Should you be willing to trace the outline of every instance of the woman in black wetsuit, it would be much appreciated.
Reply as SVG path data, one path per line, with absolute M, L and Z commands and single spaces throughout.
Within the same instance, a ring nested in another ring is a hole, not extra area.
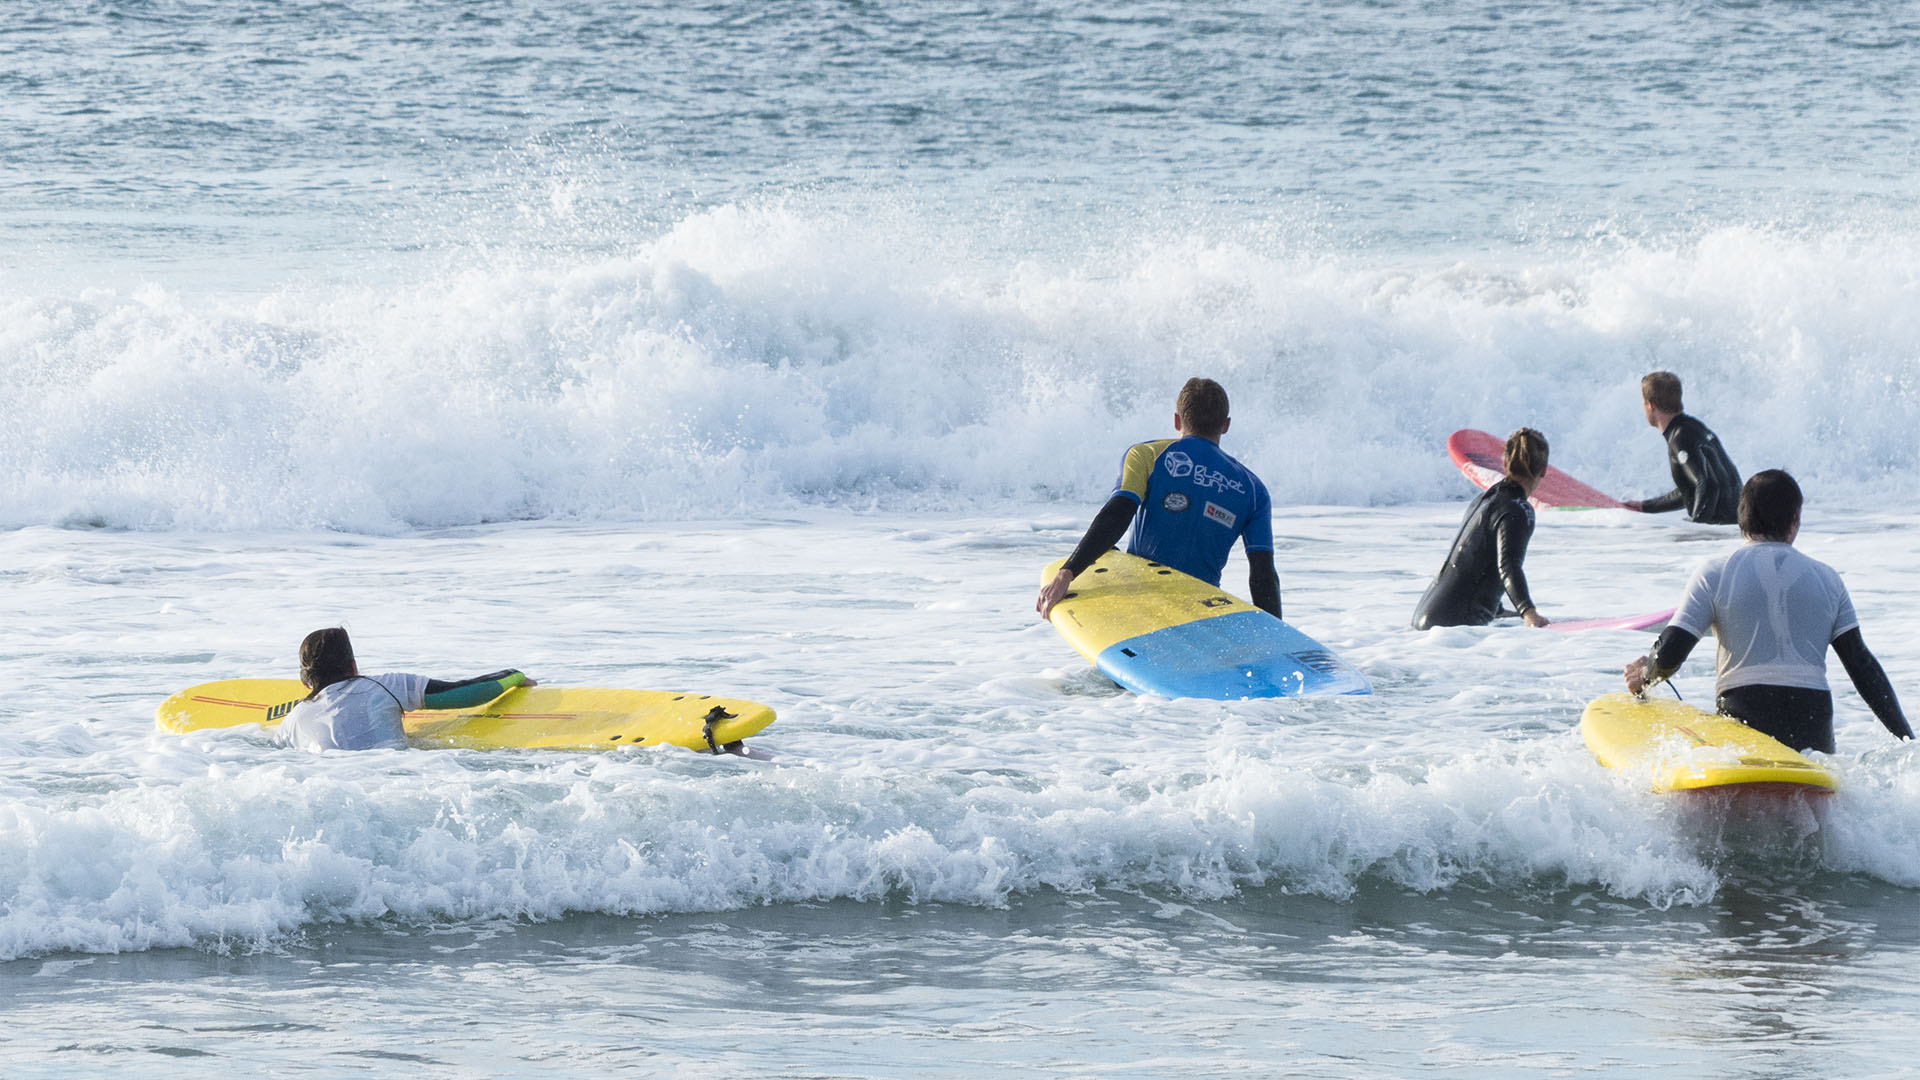
M 1505 444 L 1504 463 L 1506 478 L 1483 491 L 1470 505 L 1444 565 L 1417 605 L 1412 624 L 1418 631 L 1438 626 L 1485 625 L 1499 615 L 1502 592 L 1529 626 L 1546 626 L 1550 620 L 1539 614 L 1531 599 L 1522 565 L 1534 524 L 1534 511 L 1526 499 L 1548 469 L 1548 443 L 1534 428 L 1515 430 Z

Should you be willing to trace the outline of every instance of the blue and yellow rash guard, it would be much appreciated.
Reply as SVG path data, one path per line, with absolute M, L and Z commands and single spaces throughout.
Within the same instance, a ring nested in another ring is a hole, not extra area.
M 1188 437 L 1139 443 L 1127 450 L 1113 495 L 1131 497 L 1138 505 L 1127 550 L 1132 554 L 1158 562 L 1217 586 L 1234 541 L 1243 537 L 1247 551 L 1273 551 L 1270 497 L 1263 483 L 1251 471 L 1206 438 Z

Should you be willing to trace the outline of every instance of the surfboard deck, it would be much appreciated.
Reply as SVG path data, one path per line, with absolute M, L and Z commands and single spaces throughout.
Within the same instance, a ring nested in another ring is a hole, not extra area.
M 1315 640 L 1251 604 L 1188 575 L 1132 555 L 1110 550 L 1077 578 L 1070 593 L 1052 611 L 1050 619 L 1061 635 L 1110 679 L 1136 693 L 1221 700 L 1308 695 L 1369 694 L 1372 688 L 1364 676 Z M 1049 581 L 1066 560 L 1047 565 L 1041 581 Z
M 1460 429 L 1447 438 L 1447 449 L 1450 457 L 1468 479 L 1482 490 L 1504 479 L 1504 441 L 1486 432 L 1473 429 Z M 1537 508 L 1554 509 L 1622 508 L 1624 503 L 1580 481 L 1551 465 L 1528 500 Z
M 1623 692 L 1599 696 L 1587 705 L 1580 724 L 1583 739 L 1602 765 L 1620 771 L 1646 774 L 1655 792 L 1784 785 L 1811 792 L 1831 792 L 1837 786 L 1829 770 L 1776 740 L 1729 717 L 1709 713 L 1676 700 L 1642 700 Z
M 604 749 L 627 745 L 669 744 L 702 751 L 728 747 L 766 728 L 776 718 L 773 709 L 751 701 L 668 691 L 554 687 L 517 687 L 480 706 L 465 709 L 409 711 L 402 720 L 410 742 L 416 746 L 479 749 Z M 170 696 L 156 710 L 156 726 L 163 731 L 177 733 L 254 723 L 274 728 L 308 692 L 298 680 L 242 679 L 199 684 Z

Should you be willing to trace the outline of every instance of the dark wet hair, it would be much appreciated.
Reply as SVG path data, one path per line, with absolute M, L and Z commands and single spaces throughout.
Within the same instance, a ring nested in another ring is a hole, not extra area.
M 1784 470 L 1770 469 L 1755 474 L 1743 484 L 1738 504 L 1737 519 L 1743 535 L 1752 539 L 1787 542 L 1803 506 L 1803 493 L 1794 478 Z
M 1216 381 L 1207 378 L 1193 377 L 1184 384 L 1177 398 L 1176 411 L 1181 419 L 1184 434 L 1216 439 L 1226 428 L 1229 417 L 1229 404 L 1226 392 Z
M 1643 399 L 1661 411 L 1676 414 L 1683 411 L 1681 381 L 1677 375 L 1666 371 L 1655 371 L 1643 377 L 1641 384 Z
M 1549 448 L 1546 438 L 1535 429 L 1524 427 L 1513 432 L 1505 443 L 1503 463 L 1507 476 L 1517 481 L 1531 480 L 1543 476 L 1548 466 Z
M 300 666 L 300 679 L 313 693 L 328 686 L 355 677 L 356 662 L 348 633 L 343 627 L 330 627 L 310 632 L 301 643 L 299 652 Z

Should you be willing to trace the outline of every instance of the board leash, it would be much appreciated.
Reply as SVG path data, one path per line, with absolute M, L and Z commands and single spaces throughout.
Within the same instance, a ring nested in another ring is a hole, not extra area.
M 727 713 L 723 707 L 716 705 L 705 715 L 702 734 L 712 753 L 718 755 L 722 751 L 714 736 L 713 729 L 715 723 L 721 720 L 732 719 L 738 714 Z
M 1655 686 L 1662 683 L 1668 686 L 1677 700 L 1684 701 L 1684 697 L 1671 681 L 1671 677 L 1676 671 L 1644 682 L 1641 690 L 1634 694 L 1636 699 L 1643 702 L 1648 701 L 1648 696 Z M 1645 668 L 1648 672 L 1657 670 L 1653 654 L 1649 653 L 1644 659 Z

